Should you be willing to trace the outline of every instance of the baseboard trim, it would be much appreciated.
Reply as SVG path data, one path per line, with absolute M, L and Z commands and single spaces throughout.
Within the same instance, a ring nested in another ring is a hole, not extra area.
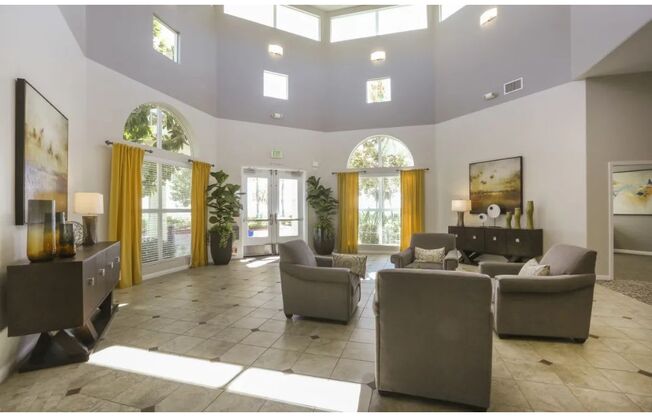
M 190 268 L 189 265 L 184 265 L 164 270 L 148 274 L 143 276 L 143 280 L 148 280 L 154 278 L 159 277 L 176 272 L 186 270 Z
M 614 249 L 614 253 L 623 254 L 637 255 L 646 256 L 652 256 L 652 252 L 648 251 L 629 250 L 627 249 Z

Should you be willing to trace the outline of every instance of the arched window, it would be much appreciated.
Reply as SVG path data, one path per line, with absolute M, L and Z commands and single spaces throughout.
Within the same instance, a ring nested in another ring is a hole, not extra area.
M 352 152 L 346 166 L 351 169 L 365 169 L 366 173 L 361 173 L 359 179 L 359 245 L 374 245 L 397 246 L 400 241 L 400 182 L 398 172 L 394 168 L 414 166 L 414 161 L 411 153 L 405 144 L 398 139 L 387 135 L 376 135 L 363 140 Z
M 369 137 L 358 144 L 351 154 L 348 161 L 348 168 L 371 168 L 394 167 L 405 167 L 414 166 L 414 162 L 411 153 L 405 144 L 398 139 L 394 137 L 386 135 L 377 135 Z
M 191 204 L 190 198 L 191 182 L 191 170 L 186 161 L 179 157 L 166 152 L 187 155 L 191 155 L 189 138 L 183 125 L 171 109 L 155 104 L 144 104 L 137 107 L 126 120 L 123 137 L 127 141 L 167 151 L 157 152 L 155 157 L 146 154 L 142 169 L 142 238 L 141 251 L 142 263 L 147 264 L 181 258 L 188 257 L 190 252 Z
M 176 153 L 191 155 L 189 139 L 181 121 L 175 116 L 171 110 L 160 105 L 154 104 L 143 104 L 136 108 L 129 116 L 126 121 L 123 135 L 124 140 L 149 146 Z

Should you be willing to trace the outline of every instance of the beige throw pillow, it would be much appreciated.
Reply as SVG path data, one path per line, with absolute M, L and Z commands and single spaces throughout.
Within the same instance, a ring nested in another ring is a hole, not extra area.
M 366 263 L 367 257 L 363 255 L 355 255 L 337 254 L 333 254 L 333 267 L 337 267 L 348 268 L 354 274 L 363 279 L 365 278 L 366 270 Z
M 445 247 L 430 250 L 417 247 L 415 247 L 415 262 L 422 263 L 442 263 L 444 259 L 446 254 Z
M 523 266 L 519 272 L 518 276 L 550 276 L 550 265 L 539 264 L 536 259 L 533 258 L 526 262 Z

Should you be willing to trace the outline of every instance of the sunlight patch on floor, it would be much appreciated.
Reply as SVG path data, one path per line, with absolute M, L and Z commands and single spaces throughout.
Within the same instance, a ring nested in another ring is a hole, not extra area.
M 232 381 L 227 388 L 229 392 L 263 398 L 275 401 L 307 407 L 313 407 L 320 410 L 350 412 L 357 412 L 359 407 L 362 389 L 362 385 L 354 383 L 295 374 L 289 374 L 278 371 L 254 368 L 249 368 Z
M 94 353 L 90 356 L 88 363 L 95 365 L 178 382 L 211 388 L 219 388 L 223 387 L 243 370 L 242 366 L 168 354 L 123 346 L 112 346 Z
M 247 263 L 246 266 L 249 268 L 257 268 L 261 267 L 278 260 L 280 258 L 277 256 L 273 256 L 271 257 L 267 257 L 263 259 L 256 259 L 253 261 Z

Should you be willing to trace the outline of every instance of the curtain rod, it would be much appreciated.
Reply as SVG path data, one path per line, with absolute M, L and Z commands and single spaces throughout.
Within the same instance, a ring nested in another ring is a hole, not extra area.
M 397 169 L 395 170 L 399 172 L 402 171 L 419 170 L 423 170 L 428 171 L 431 169 L 429 168 L 405 168 L 401 169 Z
M 367 173 L 367 171 L 365 170 L 351 170 L 353 171 L 348 171 L 332 172 L 330 173 L 334 175 L 340 173 Z
M 196 161 L 192 159 L 188 159 L 188 162 L 191 163 L 195 162 Z M 215 167 L 215 166 L 214 164 L 210 164 L 211 167 Z
M 109 140 L 105 140 L 105 144 L 109 146 L 110 146 L 114 144 L 114 142 Z M 142 149 L 146 152 L 152 154 L 153 152 L 152 150 L 144 149 Z

